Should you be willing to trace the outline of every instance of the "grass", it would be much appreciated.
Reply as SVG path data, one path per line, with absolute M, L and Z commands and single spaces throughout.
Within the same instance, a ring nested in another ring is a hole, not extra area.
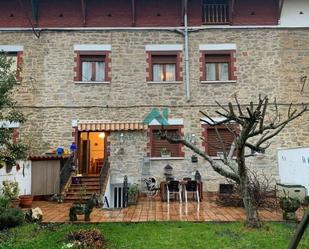
M 0 249 L 18 248 L 23 249 L 33 248 L 38 249 L 52 249 L 61 248 L 65 242 L 65 235 L 70 231 L 81 229 L 94 228 L 101 230 L 104 236 L 108 241 L 108 249 L 163 249 L 167 248 L 188 249 L 259 249 L 286 249 L 290 239 L 295 230 L 295 225 L 286 223 L 265 223 L 262 229 L 258 230 L 254 230 L 246 229 L 242 223 L 202 223 L 180 222 L 149 222 L 147 223 L 112 223 L 90 224 L 64 224 L 48 225 L 43 228 L 35 224 L 28 224 L 9 230 L 0 232 Z M 308 228 L 298 249 L 309 249 L 309 232 Z

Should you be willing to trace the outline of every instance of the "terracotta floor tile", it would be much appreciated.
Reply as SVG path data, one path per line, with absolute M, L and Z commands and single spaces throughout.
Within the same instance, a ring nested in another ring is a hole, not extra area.
M 245 213 L 242 208 L 226 207 L 218 206 L 214 200 L 215 199 L 204 198 L 202 202 L 199 203 L 191 201 L 187 203 L 183 202 L 173 201 L 169 203 L 161 202 L 157 196 L 156 198 L 140 198 L 137 206 L 130 206 L 125 209 L 108 210 L 94 209 L 91 218 L 91 222 L 134 222 L 157 221 L 178 221 L 176 220 L 185 221 L 236 221 L 245 219 Z M 69 222 L 69 210 L 72 204 L 68 203 L 59 204 L 52 202 L 45 202 L 37 201 L 33 203 L 33 207 L 40 207 L 43 212 L 43 222 Z M 260 210 L 259 214 L 262 220 L 266 220 L 277 221 L 282 219 L 282 213 L 277 210 Z M 297 214 L 300 219 L 304 213 L 301 209 Z M 84 216 L 78 216 L 79 222 L 83 222 Z

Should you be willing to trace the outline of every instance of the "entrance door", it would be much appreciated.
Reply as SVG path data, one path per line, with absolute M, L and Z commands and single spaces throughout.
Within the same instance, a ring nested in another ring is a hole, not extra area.
M 106 155 L 106 137 L 107 139 L 106 133 L 102 132 L 80 132 L 79 137 L 79 144 L 78 148 L 79 152 L 79 173 L 85 175 L 98 175 L 103 166 L 104 159 Z

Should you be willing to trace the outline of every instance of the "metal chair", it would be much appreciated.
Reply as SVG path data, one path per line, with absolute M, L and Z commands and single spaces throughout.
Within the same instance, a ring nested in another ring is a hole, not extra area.
M 197 200 L 198 204 L 200 201 L 199 196 L 198 185 L 197 181 L 193 180 L 189 180 L 185 185 L 185 202 L 187 202 L 187 198 L 188 192 L 195 193 L 196 193 Z
M 166 188 L 167 196 L 167 202 L 169 203 L 170 198 L 170 194 L 178 194 L 179 196 L 179 200 L 181 204 L 182 200 L 182 189 L 180 185 L 179 181 L 177 181 L 173 180 L 173 181 L 168 182 L 166 187 L 167 189 Z

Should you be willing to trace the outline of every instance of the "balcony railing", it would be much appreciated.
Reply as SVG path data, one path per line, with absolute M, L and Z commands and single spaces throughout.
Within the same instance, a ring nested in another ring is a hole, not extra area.
M 204 4 L 203 7 L 203 23 L 206 24 L 228 24 L 229 22 L 229 8 L 228 4 Z

